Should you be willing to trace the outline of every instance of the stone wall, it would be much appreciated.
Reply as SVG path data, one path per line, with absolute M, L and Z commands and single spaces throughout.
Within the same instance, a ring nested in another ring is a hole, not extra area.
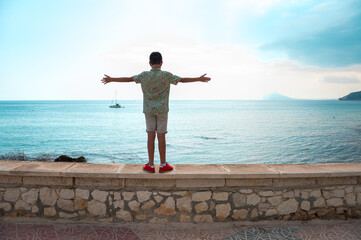
M 182 173 L 182 165 L 176 166 L 174 173 L 162 174 L 148 174 L 137 170 L 140 165 L 105 165 L 105 171 L 100 164 L 67 164 L 66 171 L 61 163 L 23 163 L 6 161 L 0 161 L 0 217 L 38 217 L 52 219 L 62 219 L 119 222 L 194 222 L 219 222 L 273 220 L 345 219 L 361 217 L 361 179 L 360 174 L 361 164 L 346 165 L 342 170 L 338 164 L 338 172 L 325 171 L 329 165 L 317 166 L 318 172 L 308 165 L 290 165 L 290 170 L 286 173 L 285 166 L 267 165 L 268 171 L 273 168 L 279 170 L 270 174 L 265 173 L 257 177 L 252 169 L 265 167 L 254 165 L 249 167 L 248 173 L 231 174 L 215 173 L 220 169 L 229 169 L 230 165 L 207 165 L 203 167 L 214 173 L 208 175 L 201 170 Z M 116 166 L 115 177 L 109 172 Z M 134 173 L 126 172 L 133 169 Z M 188 170 L 189 165 L 183 169 Z M 77 171 L 82 168 L 83 172 Z

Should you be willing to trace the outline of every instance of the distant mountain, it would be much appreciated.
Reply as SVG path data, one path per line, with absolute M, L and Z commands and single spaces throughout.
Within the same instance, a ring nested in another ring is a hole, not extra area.
M 361 91 L 357 92 L 353 92 L 341 98 L 338 99 L 340 100 L 361 100 Z
M 265 100 L 292 100 L 292 98 L 276 93 L 271 93 L 273 94 L 268 94 L 264 95 L 262 99 Z

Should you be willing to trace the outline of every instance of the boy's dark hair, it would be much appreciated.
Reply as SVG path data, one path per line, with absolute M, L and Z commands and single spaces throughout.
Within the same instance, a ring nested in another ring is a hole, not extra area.
M 151 65 L 157 65 L 161 63 L 162 61 L 162 57 L 161 53 L 157 52 L 152 52 L 150 55 L 150 61 Z

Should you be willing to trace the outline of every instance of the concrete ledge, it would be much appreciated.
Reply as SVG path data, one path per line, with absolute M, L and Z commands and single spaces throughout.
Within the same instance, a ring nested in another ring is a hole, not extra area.
M 254 178 L 259 179 L 298 178 L 307 178 L 311 177 L 315 178 L 334 177 L 361 177 L 361 163 L 344 163 L 322 164 L 282 164 L 278 165 L 250 164 L 226 164 L 222 165 L 216 164 L 206 164 L 202 165 L 196 164 L 192 165 L 180 164 L 175 164 L 173 172 L 151 174 L 147 173 L 142 170 L 142 164 L 118 164 L 84 163 L 37 162 L 24 162 L 0 160 L 0 176 L 8 175 L 9 176 L 56 176 L 60 177 L 115 178 L 157 179 L 205 179 L 209 178 L 216 179 L 250 179 Z M 156 165 L 156 171 L 158 171 L 158 165 Z
M 160 167 L 156 165 L 156 174 L 152 174 L 142 171 L 143 164 L 120 164 L 82 163 L 38 162 L 24 162 L 0 160 L 0 184 L 9 184 L 43 185 L 60 186 L 73 186 L 116 187 L 120 188 L 129 187 L 192 188 L 223 187 L 275 187 L 298 186 L 317 186 L 351 184 L 356 184 L 361 182 L 361 163 L 310 164 L 266 165 L 263 164 L 259 165 L 233 164 L 225 165 L 213 164 L 197 165 L 175 164 L 173 172 L 163 173 L 158 173 Z

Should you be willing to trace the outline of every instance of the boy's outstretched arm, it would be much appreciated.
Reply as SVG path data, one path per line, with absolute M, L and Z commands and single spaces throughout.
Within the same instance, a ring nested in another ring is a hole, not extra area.
M 180 82 L 186 83 L 191 82 L 196 82 L 198 81 L 203 82 L 207 82 L 211 80 L 211 78 L 207 77 L 204 76 L 207 74 L 203 74 L 202 76 L 195 78 L 181 78 Z
M 102 80 L 100 81 L 105 84 L 112 82 L 132 82 L 134 81 L 133 77 L 127 77 L 113 78 L 109 76 L 104 74 L 105 78 L 104 76 Z

